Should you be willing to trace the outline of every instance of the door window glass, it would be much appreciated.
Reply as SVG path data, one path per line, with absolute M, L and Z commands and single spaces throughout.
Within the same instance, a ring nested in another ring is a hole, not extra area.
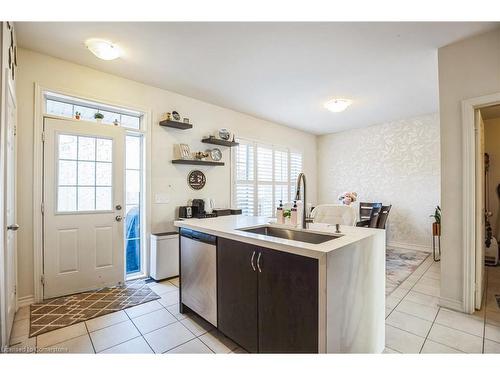
M 58 134 L 57 139 L 58 148 L 57 199 L 57 212 L 102 211 L 112 210 L 112 150 L 113 144 L 111 139 L 63 134 Z

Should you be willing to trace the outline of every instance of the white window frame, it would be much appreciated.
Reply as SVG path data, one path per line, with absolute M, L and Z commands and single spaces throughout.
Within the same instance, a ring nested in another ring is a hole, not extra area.
M 236 207 L 236 186 L 239 184 L 253 184 L 254 192 L 253 215 L 258 217 L 259 211 L 258 187 L 260 186 L 269 185 L 273 187 L 272 192 L 272 198 L 271 217 L 275 217 L 276 209 L 275 186 L 287 186 L 287 202 L 282 203 L 292 202 L 294 197 L 293 192 L 296 181 L 292 180 L 291 167 L 291 154 L 300 154 L 301 158 L 302 170 L 304 167 L 304 153 L 300 150 L 280 145 L 271 144 L 246 138 L 239 138 L 236 142 L 252 145 L 254 149 L 253 160 L 253 180 L 236 180 L 237 175 L 236 170 L 237 166 L 236 159 L 236 147 L 232 149 L 232 153 L 231 156 L 235 163 L 232 163 L 231 176 L 231 199 L 232 205 Z M 272 181 L 259 181 L 258 178 L 257 168 L 258 162 L 258 146 L 270 149 L 272 150 Z M 275 181 L 275 151 L 287 152 L 288 174 L 288 182 Z
M 71 120 L 70 118 L 45 114 L 45 93 L 48 92 L 76 98 L 89 102 L 98 103 L 112 107 L 132 110 L 142 114 L 142 120 L 140 124 L 140 129 L 135 129 L 124 127 L 128 132 L 140 133 L 143 137 L 143 167 L 142 186 L 144 187 L 143 198 L 144 203 L 141 208 L 141 213 L 144 223 L 141 235 L 144 239 L 141 246 L 142 270 L 140 274 L 128 275 L 127 280 L 149 276 L 149 247 L 151 228 L 151 185 L 150 181 L 151 165 L 151 145 L 152 113 L 151 109 L 142 107 L 132 103 L 125 103 L 111 102 L 107 99 L 80 92 L 76 92 L 66 88 L 52 87 L 47 87 L 35 82 L 34 87 L 34 102 L 33 133 L 34 139 L 33 166 L 33 234 L 34 268 L 34 292 L 33 299 L 29 301 L 40 302 L 43 298 L 43 286 L 41 282 L 43 273 L 43 218 L 42 214 L 43 190 L 43 122 L 45 117 Z

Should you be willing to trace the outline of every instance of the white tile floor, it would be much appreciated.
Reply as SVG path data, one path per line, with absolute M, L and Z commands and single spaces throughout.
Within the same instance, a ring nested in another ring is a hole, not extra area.
M 28 323 L 29 315 L 27 307 L 20 309 L 16 315 L 11 338 L 11 348 L 23 350 L 56 353 L 245 353 L 243 349 L 195 315 L 180 314 L 178 308 L 178 278 L 168 281 L 151 284 L 151 288 L 160 295 L 161 299 L 37 336 L 28 339 Z M 439 307 L 440 281 L 440 265 L 428 257 L 416 271 L 386 298 L 386 353 L 500 353 L 500 310 L 494 298 L 495 294 L 500 294 L 500 268 L 486 268 L 487 281 L 484 308 L 472 316 Z
M 191 314 L 180 314 L 178 307 L 178 278 L 149 285 L 162 299 L 150 302 L 121 311 L 98 317 L 78 324 L 53 331 L 28 339 L 29 325 L 29 307 L 22 308 L 17 312 L 11 338 L 11 349 L 21 352 L 62 353 L 243 353 L 243 349 L 223 335 L 213 331 L 213 327 L 201 319 Z
M 415 272 L 387 297 L 386 312 L 386 346 L 385 353 L 500 353 L 500 310 L 494 298 L 495 294 L 500 294 L 500 267 L 486 267 L 486 287 L 484 307 L 473 315 L 469 315 L 449 310 L 439 306 L 440 284 L 440 263 L 435 263 L 430 256 L 419 267 Z

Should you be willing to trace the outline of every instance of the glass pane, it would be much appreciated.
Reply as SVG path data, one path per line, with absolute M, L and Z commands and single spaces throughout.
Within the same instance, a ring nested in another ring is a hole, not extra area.
M 73 115 L 73 105 L 56 101 L 51 100 L 47 100 L 46 103 L 46 113 L 64 117 L 69 117 L 70 119 Z
M 120 120 L 120 115 L 121 114 L 108 111 L 99 110 L 99 113 L 103 114 L 104 116 L 103 120 L 102 118 L 102 123 L 112 124 L 115 120 L 121 121 Z
M 259 185 L 258 188 L 258 215 L 260 216 L 273 217 L 272 207 L 273 209 L 272 195 L 272 191 L 273 185 Z
M 78 185 L 83 186 L 90 186 L 95 185 L 95 163 L 93 162 L 86 162 L 88 161 L 80 162 L 79 160 L 78 165 Z
M 77 185 L 76 166 L 77 161 L 70 161 L 60 160 L 59 162 L 58 185 Z
M 128 274 L 138 272 L 141 270 L 140 259 L 140 238 L 129 240 L 126 241 L 126 273 Z
M 78 137 L 78 159 L 81 160 L 95 160 L 96 155 L 95 152 L 95 143 L 96 139 L 92 137 Z
M 88 107 L 82 106 L 75 106 L 74 109 L 76 115 L 76 112 L 80 112 L 81 116 L 81 120 L 92 121 L 94 121 L 94 115 L 97 111 L 96 109 Z
M 139 129 L 140 127 L 140 118 L 138 117 L 125 115 L 121 115 L 121 126 L 122 126 L 135 129 Z
M 278 207 L 281 199 L 283 204 L 287 203 L 289 201 L 288 196 L 289 185 L 275 185 L 275 207 Z
M 134 136 L 126 136 L 126 169 L 140 169 L 141 165 L 141 138 Z
M 112 164 L 110 163 L 103 163 L 97 162 L 96 165 L 96 185 L 101 186 L 111 186 L 112 184 Z
M 78 211 L 88 211 L 95 210 L 95 188 L 93 187 L 78 187 Z
M 140 180 L 140 171 L 128 170 L 126 172 L 126 204 L 139 204 Z
M 272 155 L 273 151 L 272 149 L 262 147 L 258 147 L 257 154 L 257 172 L 259 181 L 272 181 L 273 159 Z
M 112 188 L 110 187 L 96 187 L 96 210 L 111 210 L 112 206 Z
M 59 142 L 59 159 L 70 159 L 77 160 L 77 136 L 67 135 L 61 134 L 58 136 Z
M 274 155 L 275 180 L 275 181 L 280 182 L 288 182 L 288 152 L 286 151 L 276 151 L 275 150 Z
M 111 162 L 112 160 L 112 149 L 113 145 L 111 139 L 106 139 L 98 138 L 97 141 L 97 147 L 96 160 L 99 161 L 104 161 Z
M 58 196 L 57 211 L 61 212 L 72 211 L 76 211 L 76 187 L 58 187 Z
M 236 150 L 236 179 L 241 180 L 252 181 L 254 176 L 254 146 L 245 144 L 240 144 Z

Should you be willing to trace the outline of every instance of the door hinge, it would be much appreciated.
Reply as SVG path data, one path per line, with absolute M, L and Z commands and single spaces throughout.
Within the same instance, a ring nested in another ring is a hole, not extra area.
M 41 284 L 44 285 L 45 285 L 45 276 L 43 275 L 41 275 L 40 280 Z
M 17 286 L 14 286 L 14 295 L 17 295 Z
M 18 135 L 17 134 L 17 126 L 14 126 L 13 133 L 14 136 Z
M 41 137 L 42 138 L 42 142 L 45 142 L 45 131 L 43 131 Z
M 41 213 L 44 214 L 44 204 L 42 201 L 41 206 Z

